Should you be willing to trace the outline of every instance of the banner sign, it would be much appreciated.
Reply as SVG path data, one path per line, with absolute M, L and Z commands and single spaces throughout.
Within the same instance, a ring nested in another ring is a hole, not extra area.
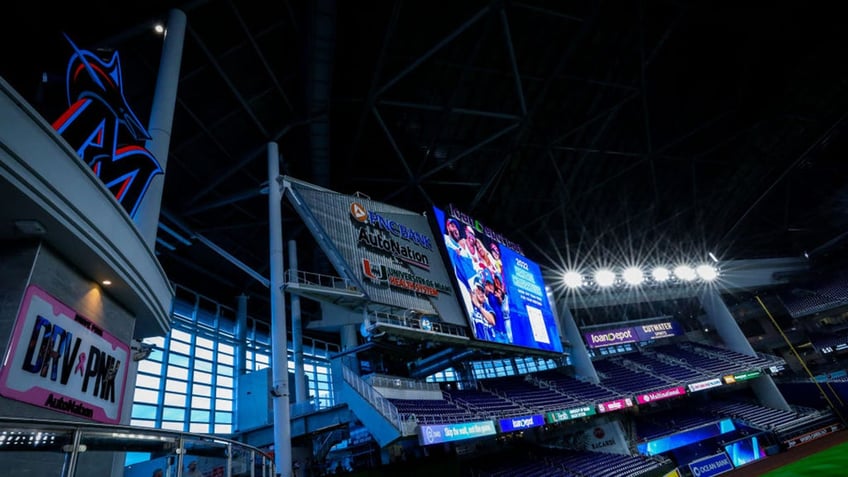
M 679 386 L 671 388 L 642 394 L 637 396 L 637 402 L 640 404 L 647 404 L 647 403 L 679 396 L 685 395 L 686 392 L 684 387 Z
M 696 392 L 717 387 L 724 385 L 721 380 L 717 378 L 689 384 L 688 383 L 688 388 L 690 392 Z
M 120 420 L 130 354 L 129 346 L 36 286 L 30 285 L 25 293 L 15 325 L 11 342 L 0 373 L 0 395 L 41 407 L 104 423 L 117 424 Z
M 661 322 L 631 327 L 608 330 L 595 331 L 584 333 L 585 340 L 588 347 L 595 348 L 621 344 L 648 341 L 664 338 L 674 337 L 682 334 L 682 329 L 676 321 L 669 320 Z
M 535 415 L 516 417 L 498 420 L 499 427 L 501 432 L 509 432 L 522 430 L 541 426 L 545 424 L 545 420 L 543 415 L 537 414 L 539 415 Z
M 575 408 L 550 412 L 546 413 L 546 420 L 550 423 L 554 423 L 595 415 L 597 411 L 594 407 L 588 405 Z
M 843 427 L 839 424 L 832 424 L 832 425 L 795 437 L 784 442 L 788 449 L 790 448 L 805 444 L 841 429 Z
M 634 404 L 631 398 L 625 398 L 623 399 L 619 399 L 598 404 L 598 412 L 602 413 L 619 410 L 629 407 L 632 407 Z
M 496 434 L 495 424 L 493 420 L 451 424 L 429 425 L 419 425 L 419 441 L 420 445 L 430 445 L 487 436 Z
M 734 469 L 732 462 L 725 452 L 720 452 L 722 453 L 706 457 L 689 463 L 689 467 L 694 477 L 711 477 Z
M 723 377 L 725 384 L 731 384 L 752 379 L 759 377 L 762 373 L 757 370 L 753 370 L 755 371 L 750 371 L 731 375 L 727 375 Z

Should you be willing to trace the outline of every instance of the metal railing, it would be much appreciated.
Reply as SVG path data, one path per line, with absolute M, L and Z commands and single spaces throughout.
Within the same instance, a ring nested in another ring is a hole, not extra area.
M 305 271 L 288 269 L 285 274 L 285 278 L 286 284 L 293 284 L 315 286 L 340 290 L 357 293 L 362 293 L 355 284 L 348 280 L 339 276 Z
M 273 458 L 258 448 L 220 437 L 148 428 L 65 421 L 0 417 L 0 467 L 17 475 L 58 476 L 63 477 L 113 476 L 134 477 L 183 477 L 192 466 L 203 475 L 214 475 L 224 477 L 272 477 L 274 473 Z
M 435 321 L 431 317 L 414 313 L 409 316 L 400 315 L 379 311 L 373 311 L 368 314 L 369 320 L 374 324 L 384 324 L 419 330 L 467 338 L 466 327 Z

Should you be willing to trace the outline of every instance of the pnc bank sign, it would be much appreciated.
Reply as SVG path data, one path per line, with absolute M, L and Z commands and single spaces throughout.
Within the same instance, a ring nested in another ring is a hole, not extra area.
M 129 347 L 37 286 L 30 285 L 26 292 L 16 321 L 11 343 L 0 370 L 0 395 L 27 403 L 99 422 L 115 424 L 120 422 L 130 354 Z

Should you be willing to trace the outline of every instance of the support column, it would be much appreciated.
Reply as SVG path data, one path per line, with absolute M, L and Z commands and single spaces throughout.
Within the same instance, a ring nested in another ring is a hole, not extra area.
M 340 342 L 342 351 L 358 346 L 358 341 L 359 325 L 355 324 L 349 324 L 341 327 L 340 334 Z M 358 358 L 355 354 L 351 354 L 343 358 L 346 365 L 358 375 L 361 371 Z
M 135 221 L 145 241 L 152 250 L 155 246 L 163 189 L 175 108 L 186 25 L 186 14 L 177 8 L 169 11 L 165 35 L 148 129 L 151 139 L 146 142 L 145 147 L 158 162 L 162 173 L 153 177 L 136 214 Z
M 757 355 L 717 291 L 710 289 L 701 294 L 700 301 L 710 323 L 722 339 L 723 343 L 731 350 L 752 356 Z M 751 388 L 761 404 L 772 408 L 784 410 L 792 410 L 774 382 L 771 376 L 763 375 L 750 382 Z
M 237 378 L 242 375 L 247 373 L 246 367 L 247 337 L 247 307 L 248 295 L 241 294 L 237 298 L 236 321 L 236 345 L 235 374 Z
M 600 381 L 592 363 L 589 354 L 573 316 L 566 304 L 559 305 L 559 323 L 564 336 L 571 346 L 571 362 L 577 374 L 596 384 Z M 551 303 L 556 303 L 552 300 Z
M 304 368 L 302 319 L 300 305 L 300 297 L 296 294 L 290 294 L 290 306 L 292 318 L 292 341 L 294 365 L 295 377 L 295 402 L 298 404 L 306 402 L 308 398 L 308 389 L 306 384 Z M 297 247 L 295 240 L 288 240 L 289 264 L 289 272 L 293 278 L 298 270 Z
M 269 195 L 270 286 L 271 310 L 272 371 L 273 381 L 272 385 L 274 420 L 274 443 L 275 461 L 277 476 L 290 477 L 292 471 L 290 412 L 288 374 L 287 334 L 285 303 L 285 296 L 283 292 L 283 245 L 281 203 L 282 195 L 279 170 L 279 157 L 277 144 L 269 141 L 267 148 Z

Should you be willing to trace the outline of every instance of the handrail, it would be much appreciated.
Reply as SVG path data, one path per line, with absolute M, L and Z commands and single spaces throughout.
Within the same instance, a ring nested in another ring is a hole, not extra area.
M 403 431 L 404 427 L 403 425 L 404 419 L 402 419 L 396 407 L 387 399 L 381 395 L 372 387 L 347 366 L 342 365 L 343 375 L 345 381 L 383 416 L 393 424 L 398 431 Z
M 270 477 L 274 475 L 273 457 L 256 447 L 226 438 L 218 436 L 132 426 L 0 416 L 0 456 L 4 452 L 26 452 L 30 455 L 41 453 L 45 458 L 27 458 L 29 469 L 36 475 L 60 475 L 64 477 L 88 476 L 111 471 L 103 466 L 112 464 L 113 458 L 103 459 L 103 452 L 112 452 L 118 455 L 127 452 L 147 453 L 152 458 L 125 466 L 122 473 L 126 477 L 148 477 L 156 469 L 161 469 L 166 477 L 183 477 L 186 466 L 192 461 L 198 462 L 198 471 L 228 477 L 235 475 L 257 477 Z M 86 457 L 96 451 L 97 459 Z

